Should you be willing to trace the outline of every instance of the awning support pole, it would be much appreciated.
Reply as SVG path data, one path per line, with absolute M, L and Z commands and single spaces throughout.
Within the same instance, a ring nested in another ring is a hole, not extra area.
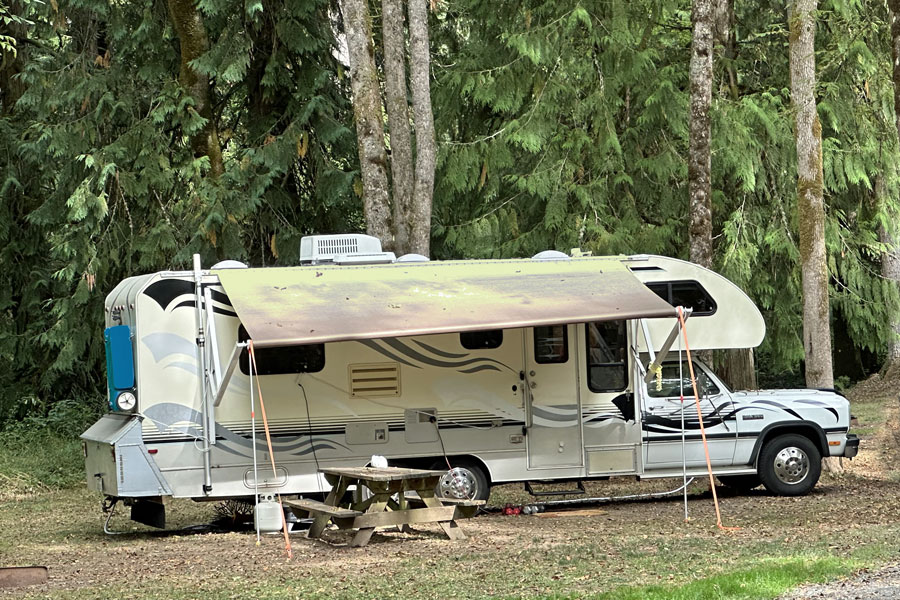
M 202 272 L 200 254 L 193 254 L 193 266 L 195 285 L 196 318 L 198 330 L 196 342 L 198 347 L 199 358 L 198 363 L 198 372 L 200 388 L 200 398 L 203 427 L 202 446 L 204 477 L 203 492 L 206 496 L 212 491 L 210 449 L 210 439 L 211 431 L 209 419 L 210 410 L 207 392 L 207 370 L 203 313 Z
M 678 320 L 662 346 L 659 353 L 656 358 L 648 367 L 647 372 L 644 379 L 647 384 L 654 378 L 656 373 L 660 368 L 675 341 L 677 340 L 680 332 L 681 323 Z M 685 320 L 691 315 L 693 309 L 684 309 L 683 315 Z M 648 339 L 648 347 L 652 345 Z
M 246 342 L 238 342 L 233 349 L 227 366 L 222 376 L 222 378 L 214 398 L 213 407 L 219 407 L 232 377 L 239 362 L 241 351 L 248 346 Z

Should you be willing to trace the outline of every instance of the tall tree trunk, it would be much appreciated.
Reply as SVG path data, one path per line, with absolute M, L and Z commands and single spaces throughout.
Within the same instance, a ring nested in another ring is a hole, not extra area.
M 693 28 L 690 67 L 690 119 L 688 169 L 690 205 L 689 249 L 690 261 L 711 269 L 713 261 L 712 238 L 711 177 L 711 164 L 710 141 L 711 133 L 710 114 L 713 74 L 713 0 L 692 0 L 692 11 L 691 16 Z M 711 364 L 713 357 L 711 351 L 697 353 L 699 359 Z
M 0 115 L 8 116 L 14 113 L 16 103 L 26 90 L 25 82 L 19 76 L 22 72 L 26 59 L 27 47 L 23 42 L 27 36 L 27 30 L 25 26 L 14 21 L 6 22 L 0 19 L 0 34 L 11 37 L 15 40 L 16 52 L 8 51 L 0 53 Z M 12 0 L 8 6 L 9 15 L 24 16 L 24 6 L 21 0 Z
M 692 0 L 693 39 L 690 66 L 690 131 L 688 167 L 690 202 L 690 260 L 709 269 L 712 265 L 712 215 L 711 198 L 710 113 L 713 72 L 713 0 Z
M 196 71 L 190 66 L 190 62 L 202 56 L 209 48 L 209 42 L 202 15 L 194 0 L 168 0 L 169 13 L 180 43 L 181 63 L 179 79 L 180 84 L 194 99 L 196 112 L 207 121 L 204 127 L 193 135 L 191 143 L 196 156 L 208 156 L 210 163 L 210 175 L 216 178 L 224 172 L 222 153 L 212 107 L 212 96 L 208 77 Z
M 430 59 L 427 4 L 427 0 L 408 0 L 410 43 L 410 85 L 412 93 L 412 109 L 415 123 L 416 143 L 415 180 L 412 204 L 412 220 L 410 230 L 410 251 L 430 256 L 431 219 L 436 155 L 435 133 L 430 91 Z
M 891 41 L 893 65 L 892 76 L 894 91 L 894 98 L 895 122 L 900 138 L 900 0 L 888 0 L 891 24 Z M 900 287 L 900 246 L 897 242 L 897 228 L 892 231 L 881 225 L 878 232 L 880 241 L 893 249 L 882 256 L 881 273 L 886 279 L 895 281 Z M 886 364 L 887 370 L 900 365 L 900 312 L 895 312 L 891 316 L 891 327 L 895 335 L 889 342 Z M 879 202 L 885 197 L 882 190 Z
M 806 362 L 806 383 L 812 387 L 833 387 L 831 339 L 829 317 L 828 279 L 824 231 L 825 221 L 821 128 L 814 95 L 815 85 L 815 60 L 814 49 L 816 0 L 795 0 L 791 6 L 789 20 L 791 95 L 795 116 L 795 134 L 798 164 L 798 201 L 799 245 L 802 275 L 803 337 Z
M 363 204 L 368 234 L 379 238 L 387 249 L 393 247 L 390 222 L 390 199 L 387 172 L 387 158 L 384 139 L 381 96 L 375 63 L 371 21 L 367 0 L 340 0 L 348 49 L 353 110 L 356 123 L 358 151 L 361 171 Z
M 403 0 L 383 0 L 382 6 L 385 90 L 385 102 L 388 118 L 391 155 L 394 249 L 399 255 L 409 252 L 411 202 L 414 182 L 407 82 L 406 75 L 406 46 L 405 42 Z
M 789 19 L 789 54 L 791 85 L 791 98 L 795 115 L 795 134 L 798 164 L 798 202 L 799 246 L 802 276 L 803 336 L 807 386 L 833 388 L 832 348 L 829 315 L 828 279 L 825 240 L 825 220 L 821 128 L 815 100 L 815 58 L 814 49 L 816 0 L 795 0 L 790 6 Z M 822 463 L 827 471 L 842 472 L 839 458 L 828 458 Z

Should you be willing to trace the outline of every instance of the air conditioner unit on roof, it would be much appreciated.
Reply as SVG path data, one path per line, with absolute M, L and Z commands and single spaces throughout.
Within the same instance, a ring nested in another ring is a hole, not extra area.
M 317 264 L 334 262 L 335 256 L 370 255 L 382 254 L 380 239 L 362 234 L 334 234 L 332 235 L 324 235 L 306 236 L 301 239 L 300 248 L 300 264 Z

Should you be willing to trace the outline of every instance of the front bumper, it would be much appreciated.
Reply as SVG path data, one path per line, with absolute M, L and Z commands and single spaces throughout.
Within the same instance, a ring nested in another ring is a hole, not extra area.
M 860 441 L 857 435 L 853 434 L 847 434 L 846 439 L 845 447 L 843 457 L 850 458 L 857 456 L 859 449 L 859 445 Z

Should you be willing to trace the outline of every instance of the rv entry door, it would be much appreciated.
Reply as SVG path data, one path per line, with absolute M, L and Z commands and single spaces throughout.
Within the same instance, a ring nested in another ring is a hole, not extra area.
M 564 325 L 554 325 L 530 328 L 524 333 L 526 385 L 525 403 L 527 434 L 528 469 L 583 466 L 583 451 L 581 421 L 581 407 L 577 389 L 575 343 L 574 326 Z

